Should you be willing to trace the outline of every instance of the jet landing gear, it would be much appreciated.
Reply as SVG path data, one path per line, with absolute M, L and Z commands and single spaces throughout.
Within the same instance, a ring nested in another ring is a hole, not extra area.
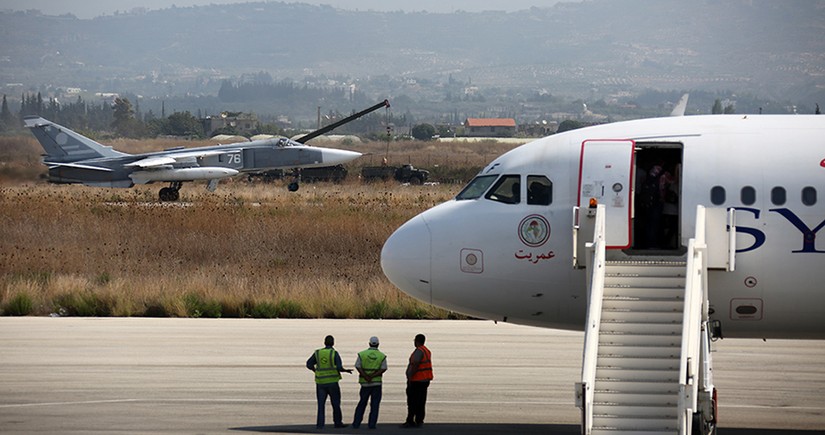
M 161 202 L 173 202 L 179 200 L 179 191 L 183 184 L 182 182 L 171 182 L 169 187 L 161 188 L 159 192 L 159 198 Z
M 299 183 L 301 179 L 300 170 L 301 169 L 294 169 L 293 172 L 293 181 L 288 184 L 288 191 L 292 192 L 296 192 L 299 188 Z

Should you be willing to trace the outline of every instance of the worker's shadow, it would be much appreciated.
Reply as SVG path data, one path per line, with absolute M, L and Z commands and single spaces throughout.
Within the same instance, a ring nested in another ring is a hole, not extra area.
M 581 434 L 580 425 L 569 425 L 551 424 L 547 425 L 527 424 L 493 424 L 471 423 L 427 423 L 424 428 L 427 435 L 473 435 L 524 434 L 558 435 Z M 253 432 L 291 434 L 316 433 L 353 434 L 375 433 L 380 434 L 398 434 L 417 433 L 422 429 L 412 429 L 402 428 L 396 424 L 379 424 L 376 431 L 368 431 L 365 425 L 356 430 L 350 427 L 337 429 L 330 426 L 322 430 L 315 429 L 313 425 L 278 425 L 228 428 L 229 430 Z M 825 431 L 819 430 L 752 429 L 747 428 L 718 428 L 717 435 L 825 435 Z
M 508 433 L 529 435 L 580 434 L 580 427 L 576 425 L 545 425 L 523 424 L 494 424 L 472 423 L 426 423 L 423 428 L 417 428 L 411 429 L 403 428 L 398 424 L 385 424 L 379 423 L 376 431 L 368 430 L 364 424 L 358 430 L 351 427 L 336 429 L 329 426 L 322 430 L 315 429 L 313 425 L 282 425 L 230 428 L 230 430 L 268 433 L 296 434 L 309 433 L 357 434 L 406 434 L 423 432 L 429 435 L 496 435 Z

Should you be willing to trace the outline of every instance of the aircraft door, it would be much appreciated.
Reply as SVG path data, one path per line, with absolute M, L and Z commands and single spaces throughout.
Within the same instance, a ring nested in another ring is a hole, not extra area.
M 631 243 L 631 224 L 633 165 L 635 143 L 630 140 L 587 140 L 582 143 L 580 163 L 578 204 L 582 212 L 588 208 L 591 199 L 595 199 L 600 204 L 604 204 L 606 208 L 606 244 L 608 249 L 627 249 Z

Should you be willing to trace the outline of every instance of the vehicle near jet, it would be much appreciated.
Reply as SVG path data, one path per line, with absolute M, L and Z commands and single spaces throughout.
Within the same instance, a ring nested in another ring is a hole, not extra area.
M 138 184 L 169 182 L 169 187 L 160 188 L 159 197 L 160 201 L 177 201 L 183 182 L 202 180 L 208 181 L 207 188 L 214 192 L 220 179 L 227 178 L 242 172 L 255 172 L 272 169 L 294 169 L 333 166 L 351 161 L 362 154 L 353 151 L 304 145 L 309 140 L 382 107 L 389 107 L 389 102 L 385 100 L 380 103 L 306 135 L 296 140 L 277 138 L 195 148 L 175 148 L 163 151 L 133 155 L 117 151 L 64 127 L 38 116 L 25 117 L 25 123 L 46 151 L 43 162 L 49 169 L 49 181 L 57 183 L 78 183 L 92 186 L 128 188 Z M 290 191 L 297 190 L 300 176 L 297 172 L 295 179 L 289 186 Z
M 361 180 L 368 181 L 380 180 L 385 181 L 392 179 L 404 183 L 409 183 L 415 185 L 420 185 L 429 179 L 429 171 L 421 169 L 415 168 L 410 164 L 406 164 L 399 166 L 373 166 L 363 167 L 361 171 Z
M 711 115 L 636 120 L 574 130 L 537 140 L 508 152 L 491 162 L 452 200 L 421 213 L 397 229 L 384 244 L 381 257 L 382 270 L 394 285 L 419 300 L 472 316 L 534 326 L 585 331 L 581 381 L 576 384 L 576 405 L 581 408 L 583 433 L 715 433 L 718 401 L 712 377 L 711 343 L 721 337 L 804 339 L 825 339 L 823 281 L 825 277 L 825 243 L 816 236 L 825 225 L 825 201 L 819 197 L 825 187 L 825 117 L 800 115 Z M 656 194 L 645 193 L 650 185 Z

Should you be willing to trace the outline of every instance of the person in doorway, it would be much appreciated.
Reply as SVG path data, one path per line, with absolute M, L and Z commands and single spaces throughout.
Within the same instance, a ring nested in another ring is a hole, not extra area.
M 662 176 L 665 172 L 661 161 L 657 161 L 649 170 L 639 190 L 640 198 L 639 204 L 644 217 L 645 226 L 643 235 L 643 246 L 649 249 L 651 248 L 656 249 L 661 247 L 660 241 L 663 207 L 663 191 L 661 188 Z
M 309 358 L 306 363 L 306 367 L 315 373 L 317 408 L 316 429 L 323 429 L 325 425 L 325 405 L 327 396 L 329 396 L 333 411 L 334 427 L 339 428 L 347 427 L 342 420 L 342 414 L 340 405 L 341 397 L 339 382 L 341 378 L 340 372 L 352 373 L 352 370 L 343 368 L 340 356 L 334 348 L 334 337 L 328 334 L 324 341 L 325 347 L 316 350 Z
M 415 349 L 410 356 L 406 372 L 407 382 L 407 386 L 406 390 L 408 414 L 405 423 L 401 426 L 405 428 L 421 427 L 424 421 L 427 393 L 430 382 L 433 378 L 433 374 L 430 350 L 424 345 L 426 338 L 423 334 L 417 334 L 414 340 Z
M 671 166 L 662 177 L 661 188 L 663 190 L 662 233 L 661 239 L 666 249 L 677 249 L 679 245 L 678 241 L 679 209 L 679 202 L 680 188 L 679 184 L 680 176 L 680 165 L 676 164 Z
M 364 415 L 368 399 L 370 402 L 370 411 L 368 419 L 368 426 L 371 430 L 376 428 L 379 413 L 379 409 L 382 396 L 382 375 L 387 369 L 387 359 L 385 354 L 378 350 L 379 342 L 379 338 L 374 336 L 369 339 L 369 348 L 361 352 L 359 352 L 354 366 L 359 374 L 359 382 L 361 386 L 360 393 L 360 399 L 355 410 L 352 426 L 354 428 L 359 428 Z

